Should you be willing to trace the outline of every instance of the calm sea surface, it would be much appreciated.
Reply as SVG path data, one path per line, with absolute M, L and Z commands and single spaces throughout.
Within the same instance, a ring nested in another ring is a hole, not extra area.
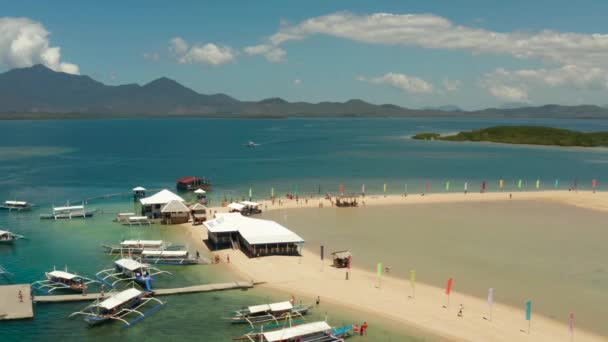
M 451 181 L 451 191 L 461 191 L 463 182 L 468 181 L 472 192 L 485 179 L 490 190 L 497 190 L 499 178 L 505 179 L 507 188 L 513 188 L 517 179 L 522 178 L 527 189 L 539 178 L 547 188 L 558 177 L 561 187 L 577 186 L 589 189 L 592 178 L 597 177 L 601 189 L 608 166 L 608 149 L 552 148 L 492 144 L 413 141 L 410 136 L 421 131 L 451 132 L 506 123 L 506 120 L 453 119 L 356 119 L 230 120 L 186 119 L 176 120 L 0 121 L 0 200 L 13 199 L 26 200 L 39 205 L 32 213 L 0 213 L 0 225 L 28 237 L 13 246 L 0 246 L 0 263 L 13 273 L 12 281 L 20 283 L 38 280 L 52 267 L 68 265 L 70 269 L 89 276 L 111 265 L 112 258 L 102 253 L 98 245 L 104 242 L 116 242 L 123 238 L 160 238 L 178 243 L 187 241 L 187 237 L 170 227 L 154 226 L 150 229 L 127 228 L 112 223 L 113 213 L 132 210 L 133 203 L 127 194 L 106 198 L 101 195 L 123 193 L 138 185 L 151 189 L 174 188 L 175 178 L 188 175 L 208 176 L 214 184 L 213 201 L 243 197 L 251 187 L 254 198 L 268 197 L 272 186 L 277 194 L 296 192 L 301 194 L 338 191 L 339 183 L 344 183 L 346 191 L 358 191 L 364 182 L 368 193 L 381 193 L 385 182 L 390 193 L 403 193 L 406 183 L 409 192 L 420 192 L 428 182 L 431 191 L 442 191 L 446 179 Z M 68 314 L 83 307 L 86 303 L 37 305 L 35 320 L 0 323 L 0 341 L 71 340 L 106 340 L 117 337 L 127 340 L 228 340 L 243 332 L 242 327 L 231 327 L 219 320 L 232 309 L 262 301 L 283 299 L 287 295 L 256 290 L 244 292 L 237 291 L 196 295 L 164 297 L 168 306 L 131 328 L 123 329 L 116 324 L 90 329 L 79 319 L 66 319 Z M 323 308 L 315 314 L 319 319 L 327 314 L 334 325 L 366 319 L 376 328 L 369 330 L 374 341 L 414 341 L 413 333 L 337 308 Z M 159 278 L 155 286 L 166 287 L 231 280 L 235 278 L 220 266 L 201 266 L 191 268 L 167 267 L 175 276 Z M 91 220 L 57 221 L 40 221 L 37 215 L 49 212 L 52 204 L 74 203 L 88 198 L 89 207 L 104 211 Z M 509 123 L 547 125 L 587 131 L 608 130 L 607 121 L 531 120 L 508 120 Z M 243 146 L 249 139 L 259 143 L 260 147 L 248 148 Z

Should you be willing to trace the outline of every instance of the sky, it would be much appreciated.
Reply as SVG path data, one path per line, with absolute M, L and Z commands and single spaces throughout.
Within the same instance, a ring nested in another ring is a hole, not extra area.
M 378 104 L 391 103 L 411 108 L 422 108 L 454 104 L 467 110 L 515 104 L 540 105 L 552 103 L 568 105 L 589 104 L 608 105 L 608 26 L 604 17 L 608 10 L 608 1 L 522 0 L 410 1 L 406 0 L 206 1 L 11 1 L 0 0 L 0 71 L 42 63 L 57 71 L 87 75 L 106 84 L 146 83 L 163 76 L 173 79 L 198 92 L 207 94 L 224 93 L 242 100 L 259 100 L 271 97 L 281 97 L 289 101 L 344 101 L 355 98 Z

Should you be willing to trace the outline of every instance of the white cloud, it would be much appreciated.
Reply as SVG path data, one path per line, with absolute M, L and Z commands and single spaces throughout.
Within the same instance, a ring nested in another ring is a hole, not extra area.
M 346 12 L 342 12 L 308 19 L 294 25 L 285 25 L 268 39 L 272 44 L 277 45 L 290 41 L 301 40 L 313 35 L 322 34 L 355 41 L 376 44 L 415 46 L 432 49 L 466 50 L 477 53 L 509 55 L 521 59 L 535 58 L 560 64 L 593 64 L 608 65 L 608 34 L 585 34 L 547 30 L 529 33 L 523 32 L 498 32 L 455 24 L 443 17 L 429 14 L 396 14 L 380 13 L 369 15 L 357 15 Z
M 180 63 L 188 64 L 192 64 L 196 63 L 201 64 L 205 64 L 217 66 L 235 61 L 236 53 L 230 46 L 219 46 L 213 43 L 209 43 L 202 45 L 193 45 L 190 48 L 186 41 L 179 37 L 174 37 L 170 42 L 169 50 L 177 56 Z
M 276 63 L 285 61 L 286 51 L 278 47 L 272 45 L 262 44 L 263 45 L 249 46 L 244 48 L 244 52 L 250 55 L 263 55 L 269 62 Z
M 524 69 L 512 71 L 506 70 L 502 68 L 497 69 L 492 73 L 486 75 L 486 78 L 496 83 L 522 83 L 539 86 L 548 87 L 572 87 L 580 89 L 608 89 L 608 71 L 598 67 L 588 67 L 573 65 L 565 65 L 558 68 L 544 69 L 546 68 L 536 69 Z
M 299 79 L 294 79 L 292 82 L 292 83 L 294 86 L 298 86 L 303 82 Z
M 516 87 L 503 85 L 491 85 L 488 89 L 491 94 L 495 97 L 501 100 L 512 102 L 528 102 L 528 95 L 525 89 Z
M 396 88 L 408 93 L 424 94 L 433 93 L 433 85 L 419 78 L 410 76 L 404 74 L 396 73 L 391 72 L 379 77 L 372 78 L 366 81 L 372 84 L 383 85 L 389 85 Z M 367 80 L 363 77 L 360 76 L 356 79 L 363 81 Z
M 61 62 L 61 52 L 60 47 L 51 47 L 49 40 L 49 33 L 42 24 L 27 18 L 2 17 L 0 20 L 0 64 L 10 68 L 18 68 L 31 66 L 37 64 L 43 64 L 53 70 L 74 74 L 79 74 L 79 68 L 76 64 Z
M 143 58 L 149 61 L 156 62 L 158 62 L 160 59 L 160 54 L 157 52 L 146 52 L 142 54 Z
M 447 78 L 445 78 L 442 82 L 443 85 L 446 91 L 451 92 L 456 91 L 460 89 L 462 85 L 462 82 L 459 80 L 451 80 Z

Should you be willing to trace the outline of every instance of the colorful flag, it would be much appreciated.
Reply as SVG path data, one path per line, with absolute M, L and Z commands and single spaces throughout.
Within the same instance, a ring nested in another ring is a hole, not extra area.
M 425 193 L 428 193 L 429 191 L 429 183 L 427 183 L 429 182 L 425 183 Z
M 451 290 L 453 283 L 453 278 L 449 278 L 447 282 L 446 289 L 445 288 L 445 293 L 449 296 L 451 292 Z
M 416 271 L 415 270 L 411 270 L 410 273 L 410 283 L 412 288 L 415 288 L 416 275 Z
M 249 188 L 249 196 L 251 199 L 252 195 L 252 188 Z
M 365 194 L 365 184 L 362 184 L 361 190 L 362 194 Z
M 557 189 L 559 188 L 559 179 L 555 179 L 554 188 Z
M 494 289 L 492 288 L 491 287 L 488 291 L 488 298 L 487 296 L 488 305 L 491 307 L 493 305 L 494 295 Z
M 468 182 L 465 182 L 464 185 L 464 191 L 467 191 L 468 189 Z
M 322 244 L 320 247 L 320 254 L 321 260 L 324 260 L 324 247 Z
M 302 253 L 304 241 L 300 241 L 299 243 L 299 247 L 300 255 L 302 255 Z
M 446 181 L 446 189 L 445 187 L 446 191 L 449 191 L 450 185 L 450 181 L 448 181 L 450 180 Z
M 377 265 L 377 277 L 379 281 L 382 275 L 382 262 L 379 262 Z
M 388 192 L 387 191 L 387 185 L 385 182 L 384 187 L 384 193 Z
M 406 184 L 408 183 L 404 184 L 404 193 L 407 194 L 408 190 L 408 185 Z
M 521 189 L 522 187 L 522 179 L 519 179 L 518 182 L 518 189 Z
M 569 329 L 571 334 L 573 333 L 574 329 L 574 314 L 575 313 L 571 312 L 569 314 Z
M 348 258 L 347 264 L 347 268 L 350 272 L 352 260 L 352 255 L 349 255 Z
M 500 179 L 499 182 L 499 186 L 500 190 L 503 190 L 504 186 L 504 182 L 503 179 Z
M 484 179 L 482 182 L 481 188 L 481 192 L 485 192 L 486 186 L 486 182 Z
M 526 309 L 525 318 L 528 321 L 532 320 L 531 319 L 532 306 L 532 302 L 533 301 L 529 300 L 525 302 Z
M 592 181 L 592 188 L 595 190 L 597 187 L 597 180 L 594 178 Z
M 344 186 L 341 182 L 340 184 L 340 193 L 343 194 L 344 194 Z
M 540 187 L 540 181 L 541 180 L 537 179 L 536 184 L 536 189 L 539 189 Z
M 274 187 L 271 187 L 271 197 L 274 197 Z

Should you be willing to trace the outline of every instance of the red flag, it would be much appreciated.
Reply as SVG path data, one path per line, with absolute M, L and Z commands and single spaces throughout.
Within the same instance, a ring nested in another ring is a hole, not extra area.
M 594 179 L 592 181 L 592 188 L 595 189 L 596 189 L 597 185 L 597 181 L 598 180 Z
M 343 194 L 344 194 L 344 186 L 341 182 L 340 187 L 340 193 Z
M 450 295 L 451 290 L 453 282 L 453 278 L 449 278 L 446 286 L 445 293 L 448 295 Z
M 574 314 L 575 313 L 571 312 L 569 314 L 569 328 L 571 333 L 573 332 L 574 328 Z
M 429 191 L 429 183 L 425 183 L 425 193 L 428 193 Z
M 352 257 L 350 254 L 348 257 L 347 267 L 349 271 L 351 269 L 351 265 Z

